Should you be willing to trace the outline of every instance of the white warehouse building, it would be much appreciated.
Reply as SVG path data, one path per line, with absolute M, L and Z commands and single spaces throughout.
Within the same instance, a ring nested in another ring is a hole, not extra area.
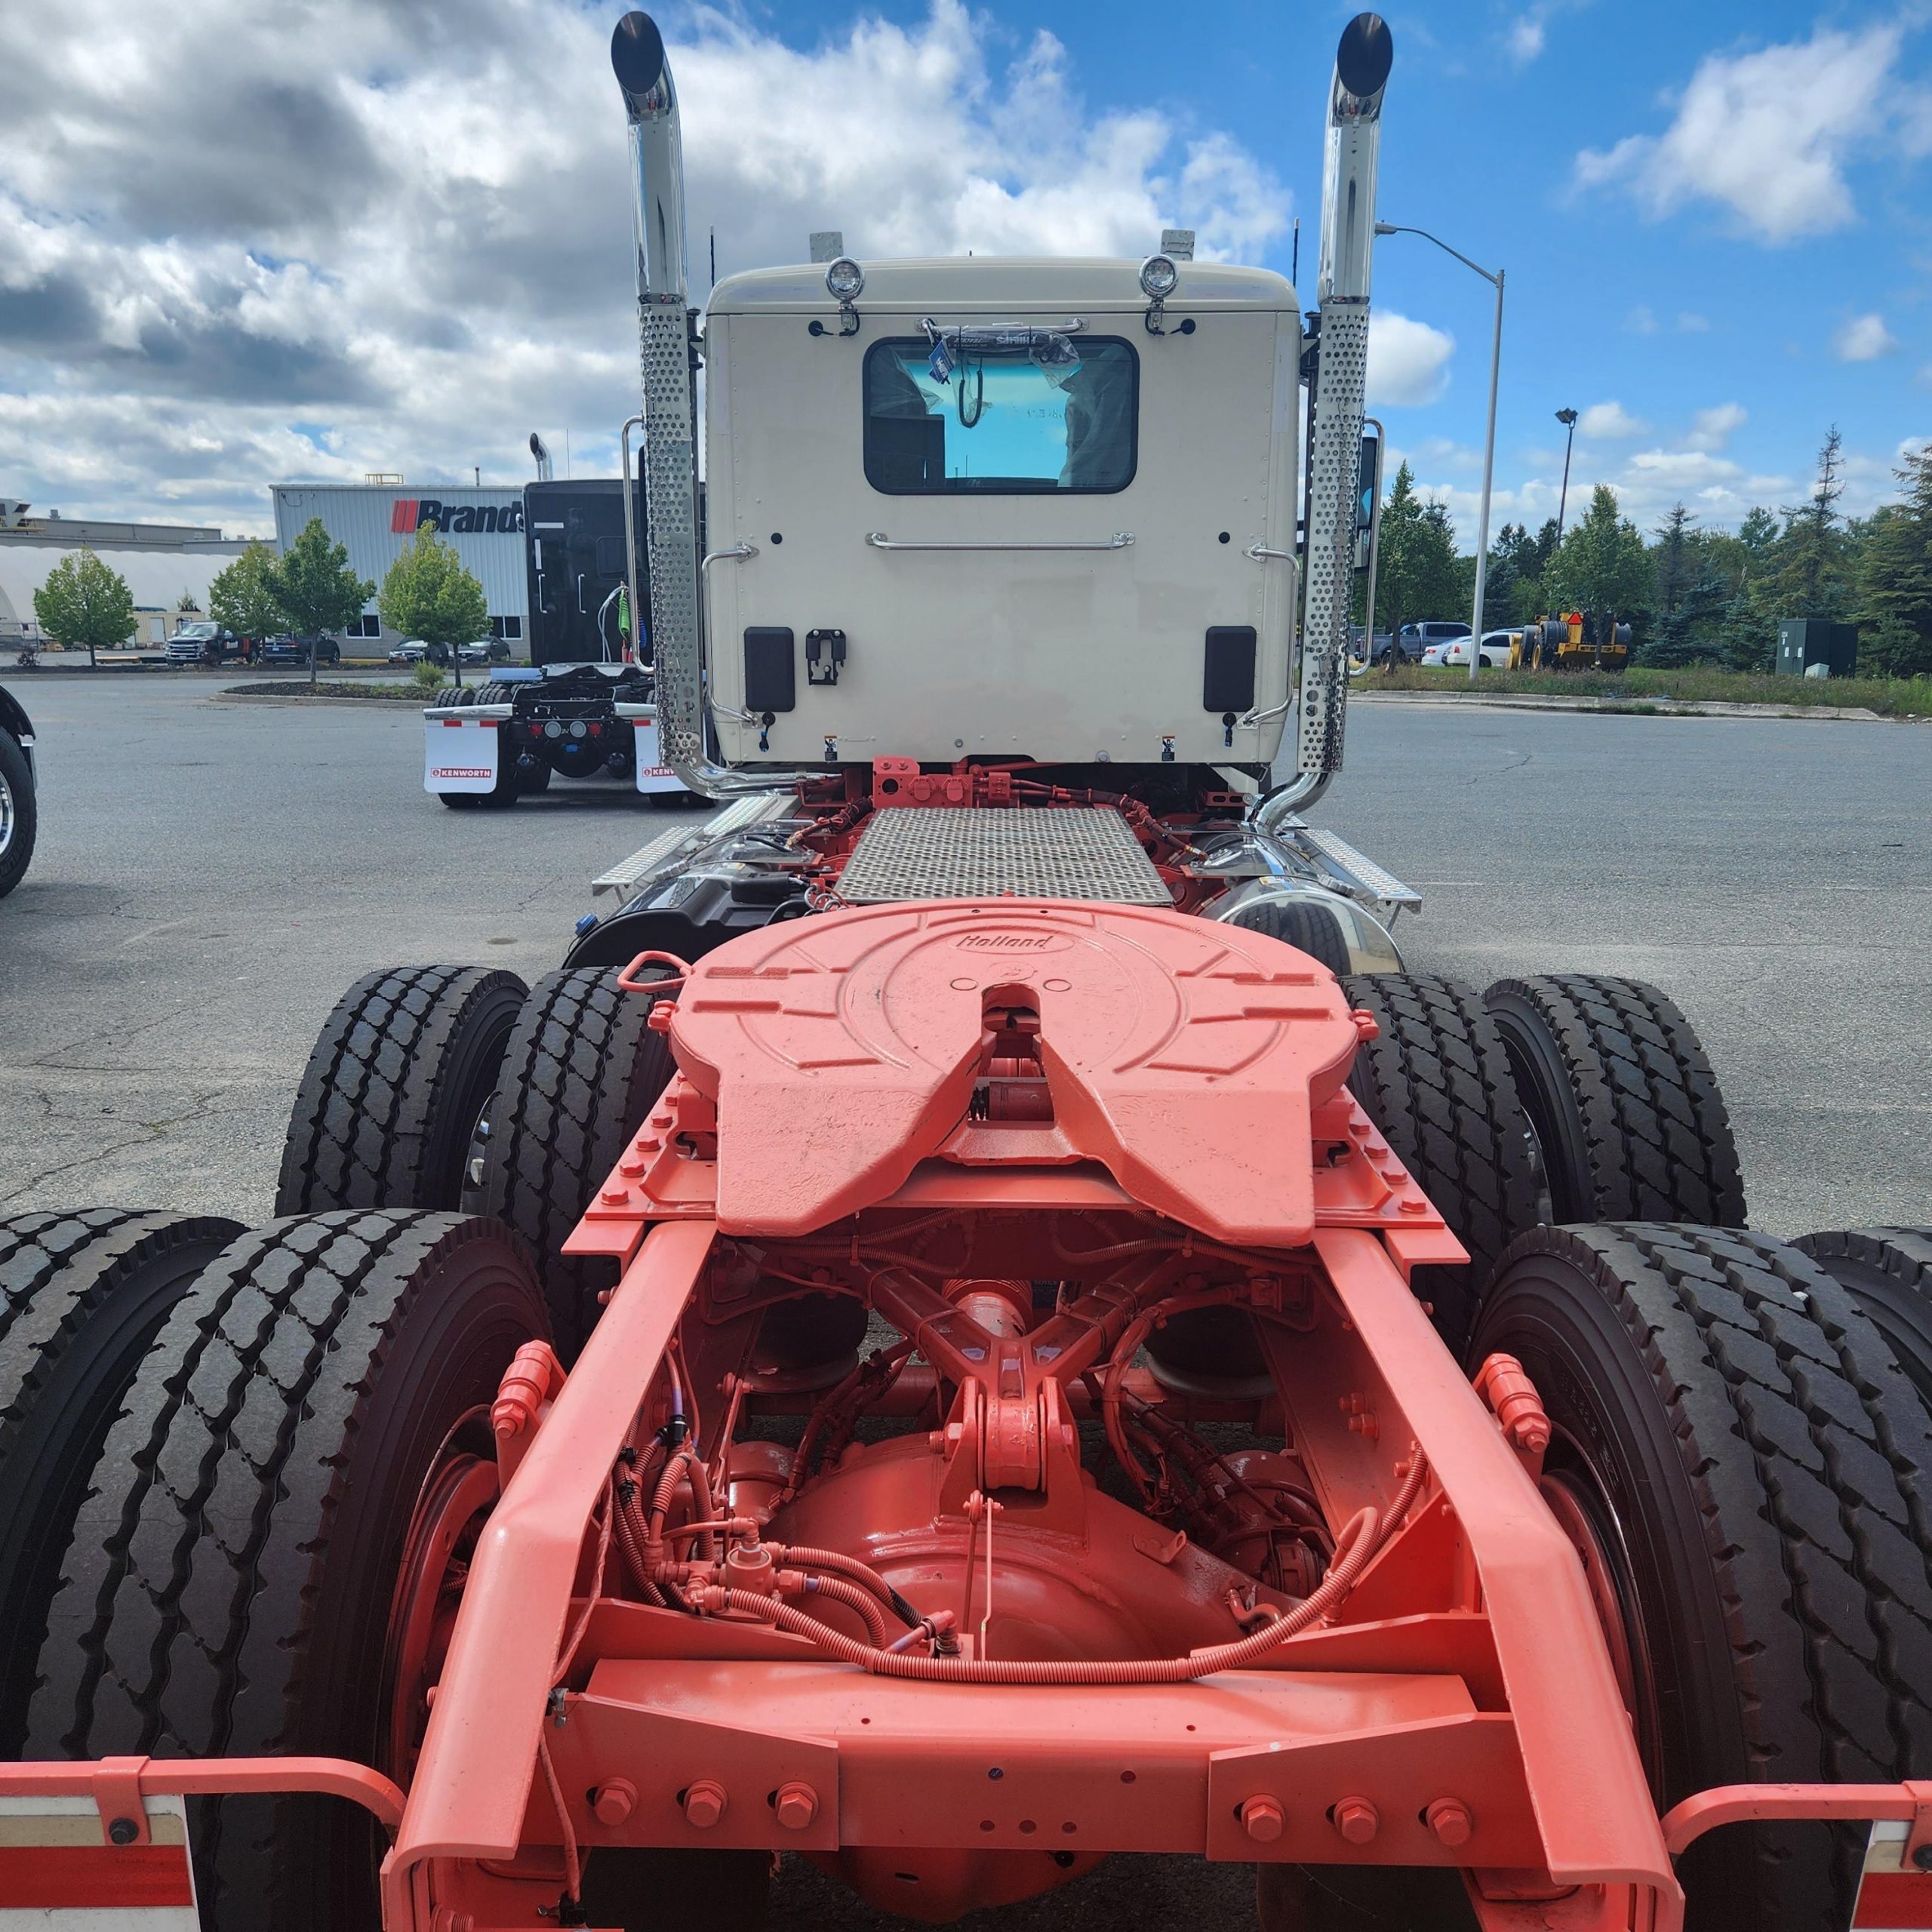
M 350 485 L 294 483 L 272 486 L 276 552 L 285 553 L 312 518 L 319 517 L 328 534 L 346 546 L 352 568 L 377 586 L 423 521 L 433 522 L 484 589 L 492 635 L 519 648 L 526 641 L 528 601 L 521 487 L 476 488 L 392 483 Z M 393 645 L 401 638 L 383 628 L 373 596 L 362 618 L 343 633 L 346 640 Z

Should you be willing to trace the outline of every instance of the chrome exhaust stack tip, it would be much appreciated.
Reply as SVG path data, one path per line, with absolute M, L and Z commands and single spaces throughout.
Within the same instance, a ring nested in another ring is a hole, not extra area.
M 675 109 L 675 96 L 671 91 L 662 33 L 650 16 L 639 10 L 624 14 L 614 29 L 611 45 L 611 66 L 633 120 Z M 663 85 L 663 100 L 657 99 L 660 82 Z

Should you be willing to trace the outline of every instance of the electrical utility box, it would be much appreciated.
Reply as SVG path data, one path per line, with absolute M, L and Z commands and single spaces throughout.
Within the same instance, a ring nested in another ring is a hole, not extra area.
M 1854 675 L 1857 667 L 1857 626 L 1847 623 L 1814 620 L 1787 619 L 1780 622 L 1775 669 L 1779 675 L 1802 676 L 1820 665 L 1834 678 Z

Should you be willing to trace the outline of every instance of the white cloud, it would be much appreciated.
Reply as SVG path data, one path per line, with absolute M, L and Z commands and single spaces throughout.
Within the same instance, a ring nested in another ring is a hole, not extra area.
M 1624 327 L 1627 332 L 1646 336 L 1657 333 L 1658 325 L 1653 310 L 1646 304 L 1637 304 L 1630 309 L 1626 318 Z
M 1900 346 L 1878 313 L 1871 312 L 1847 318 L 1833 334 L 1832 347 L 1835 355 L 1843 362 L 1862 362 L 1875 360 L 1895 350 Z
M 1746 421 L 1749 413 L 1742 405 L 1730 402 L 1698 411 L 1694 416 L 1693 430 L 1685 439 L 1687 448 L 1694 451 L 1718 451 L 1726 448 L 1731 435 Z
M 1647 432 L 1648 425 L 1630 415 L 1618 401 L 1609 401 L 1591 405 L 1583 411 L 1577 428 L 1583 437 L 1604 440 L 1623 439 L 1641 435 Z
M 1679 312 L 1676 318 L 1676 327 L 1680 333 L 1708 334 L 1711 326 L 1708 318 L 1701 314 L 1686 311 Z
M 1675 118 L 1662 135 L 1630 134 L 1607 150 L 1584 150 L 1576 158 L 1575 179 L 1582 188 L 1624 187 L 1654 216 L 1663 216 L 1697 198 L 1725 206 L 1743 228 L 1774 244 L 1830 230 L 1854 220 L 1855 211 L 1843 166 L 1857 149 L 1880 144 L 1894 126 L 1912 127 L 1925 109 L 1920 94 L 1886 87 L 1903 38 L 1899 26 L 1884 23 L 1856 33 L 1821 26 L 1804 43 L 1783 43 L 1743 54 L 1712 54 L 1700 63 L 1678 100 Z
M 636 405 L 625 128 L 605 51 L 609 17 L 553 0 L 469 0 L 456 35 L 450 11 L 369 0 L 262 8 L 249 0 L 129 8 L 121 0 L 69 0 L 55 12 L 0 5 L 0 121 L 8 135 L 0 189 L 0 443 L 13 491 L 70 514 L 158 514 L 260 529 L 269 481 L 399 469 L 413 481 L 525 474 L 524 438 L 537 427 L 560 453 L 568 426 L 580 475 L 614 467 L 614 428 Z M 1060 42 L 1041 32 L 1009 62 L 962 0 L 936 0 L 909 25 L 868 17 L 801 51 L 734 13 L 694 11 L 672 46 L 685 118 L 694 296 L 703 299 L 712 230 L 720 271 L 801 259 L 811 229 L 838 226 L 860 254 L 983 251 L 1142 255 L 1166 225 L 1194 226 L 1201 257 L 1254 259 L 1287 229 L 1289 196 L 1263 165 L 1228 135 L 1152 109 L 1097 114 L 1081 102 Z M 221 101 L 189 131 L 152 114 L 155 100 Z
M 1543 51 L 1546 38 L 1545 23 L 1539 14 L 1533 12 L 1520 16 L 1510 24 L 1505 35 L 1506 48 L 1512 60 L 1518 66 L 1526 66 L 1535 61 Z
M 1398 406 L 1426 404 L 1438 400 L 1447 386 L 1447 365 L 1455 345 L 1452 335 L 1389 309 L 1372 312 L 1367 354 L 1367 391 L 1371 405 Z

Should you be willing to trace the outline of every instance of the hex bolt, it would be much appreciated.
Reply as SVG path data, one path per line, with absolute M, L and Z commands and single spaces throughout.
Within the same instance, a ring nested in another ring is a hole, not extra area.
M 818 1800 L 814 1788 L 803 1781 L 792 1780 L 779 1787 L 774 1801 L 774 1813 L 780 1826 L 789 1830 L 802 1831 L 811 1826 L 817 1815 Z
M 133 1818 L 121 1816 L 112 1820 L 108 1827 L 108 1835 L 111 1843 L 118 1847 L 124 1847 L 134 1844 L 140 1836 L 140 1826 Z
M 1446 1798 L 1434 1801 L 1424 1810 L 1424 1821 L 1441 1843 L 1446 1847 L 1454 1847 L 1464 1845 L 1472 1835 L 1473 1820 L 1468 1807 L 1457 1799 Z
M 1364 1797 L 1351 1796 L 1337 1802 L 1331 1814 L 1336 1829 L 1346 1841 L 1355 1844 L 1366 1844 L 1374 1840 L 1379 1829 L 1379 1814 L 1374 1803 Z
M 696 1829 L 709 1829 L 721 1820 L 727 1806 L 727 1794 L 721 1785 L 709 1779 L 694 1782 L 684 1793 L 682 1808 L 688 1823 Z
M 599 1823 L 614 1828 L 624 1823 L 635 1809 L 638 1795 L 635 1786 L 629 1780 L 620 1777 L 608 1780 L 598 1786 L 593 1797 L 592 1811 Z
M 1247 1836 L 1260 1843 L 1272 1843 L 1281 1835 L 1285 1826 L 1285 1814 L 1277 1800 L 1263 1794 L 1248 1798 L 1240 1807 L 1238 1816 Z
M 601 1199 L 607 1204 L 621 1204 L 627 1200 L 629 1189 L 620 1184 L 613 1184 L 605 1187 L 601 1191 Z
M 1912 1861 L 1915 1868 L 1922 1872 L 1932 1872 L 1932 1843 L 1919 1844 L 1912 1853 Z

